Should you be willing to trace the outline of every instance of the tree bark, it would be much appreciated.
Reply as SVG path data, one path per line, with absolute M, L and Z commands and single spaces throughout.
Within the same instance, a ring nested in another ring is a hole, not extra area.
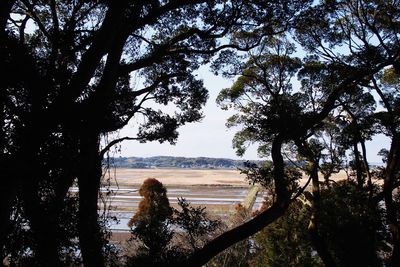
M 367 184 L 369 192 L 369 199 L 372 200 L 373 196 L 373 187 L 371 174 L 368 161 L 367 159 L 365 141 L 364 139 L 361 139 L 360 142 L 362 150 L 363 162 L 367 179 Z
M 386 215 L 390 231 L 392 235 L 393 245 L 392 255 L 391 255 L 388 266 L 393 267 L 400 266 L 400 230 L 399 223 L 397 219 L 397 210 L 394 202 L 393 201 L 393 195 L 394 183 L 400 162 L 400 134 L 394 134 L 392 140 L 388 158 L 386 170 L 385 169 L 384 185 L 383 190 L 386 209 Z
M 57 215 L 52 212 L 47 205 L 46 200 L 42 201 L 40 194 L 40 182 L 43 174 L 44 176 L 47 171 L 42 169 L 42 165 L 39 161 L 37 154 L 43 137 L 38 135 L 38 133 L 33 131 L 31 127 L 26 127 L 28 128 L 24 135 L 25 139 L 22 144 L 22 148 L 17 159 L 18 164 L 22 164 L 24 169 L 19 173 L 18 182 L 22 183 L 18 185 L 20 189 L 24 209 L 30 225 L 33 234 L 34 240 L 37 246 L 34 251 L 36 259 L 41 266 L 60 266 L 59 253 L 59 243 L 57 239 Z
M 0 189 L 0 257 L 5 256 L 3 251 L 5 242 L 8 235 L 11 229 L 12 225 L 10 219 L 12 209 L 12 205 L 15 198 L 17 189 L 15 180 L 12 174 L 15 170 L 12 166 L 11 162 L 5 155 L 0 158 L 0 173 L 2 173 L 2 185 Z
M 12 7 L 16 1 L 17 0 L 3 0 L 1 1 L 0 2 L 0 38 L 3 37 L 4 32 L 5 34 L 5 29 L 7 21 L 9 17 L 11 10 Z
M 318 166 L 319 157 L 312 150 L 309 146 L 307 142 L 295 142 L 299 149 L 299 153 L 307 159 L 309 163 L 309 173 L 311 178 L 312 184 L 312 194 L 313 196 L 311 205 L 312 209 L 312 213 L 308 228 L 311 239 L 312 244 L 315 249 L 320 257 L 325 266 L 330 267 L 336 267 L 336 264 L 332 256 L 327 247 L 326 243 L 320 235 L 318 231 L 319 225 L 318 219 L 318 215 L 320 208 L 320 201 L 321 197 L 320 190 L 320 186 L 318 172 L 319 164 Z
M 355 139 L 353 142 L 354 154 L 354 156 L 356 172 L 356 178 L 357 184 L 359 188 L 362 188 L 363 184 L 362 173 L 362 168 L 360 160 L 360 156 L 358 148 L 358 143 Z
M 0 154 L 1 152 L 0 161 L 0 173 L 2 173 L 2 186 L 0 190 L 0 256 L 3 256 L 3 250 L 5 242 L 11 226 L 10 217 L 12 209 L 12 204 L 16 195 L 16 179 L 12 179 L 12 158 L 3 153 L 6 145 L 6 134 L 4 130 L 5 123 L 5 100 L 7 93 L 6 87 L 5 87 L 3 82 L 0 89 Z M 5 65 L 7 49 L 6 48 L 6 32 L 5 28 L 10 12 L 15 0 L 4 0 L 0 2 L 0 63 L 2 67 L 7 68 Z
M 336 267 L 336 264 L 334 260 L 327 247 L 326 243 L 320 235 L 318 231 L 319 226 L 318 217 L 318 212 L 320 209 L 320 191 L 318 175 L 318 167 L 315 161 L 311 165 L 312 189 L 313 194 L 312 207 L 312 213 L 308 229 L 311 237 L 311 241 L 315 249 L 326 267 Z
M 46 267 L 61 266 L 58 248 L 60 247 L 57 238 L 57 224 L 56 215 L 45 211 L 44 207 L 40 203 L 40 199 L 37 191 L 39 188 L 32 184 L 29 188 L 27 185 L 23 191 L 24 202 L 24 206 L 27 216 L 29 219 L 34 238 L 37 245 L 36 256 L 40 266 Z
M 79 197 L 79 221 L 78 225 L 79 235 L 79 240 L 83 258 L 84 267 L 99 267 L 104 266 L 104 257 L 102 252 L 103 246 L 103 240 L 98 221 L 98 195 L 100 186 L 100 182 L 102 174 L 101 163 L 101 159 L 98 152 L 99 146 L 99 139 L 97 134 L 88 134 L 81 135 L 80 151 L 81 167 L 78 175 Z
M 310 220 L 310 224 L 308 229 L 311 239 L 312 244 L 315 249 L 317 252 L 323 263 L 326 267 L 335 267 L 337 266 L 331 255 L 328 250 L 325 242 L 319 234 L 318 229 L 315 223 L 315 221 L 313 218 Z

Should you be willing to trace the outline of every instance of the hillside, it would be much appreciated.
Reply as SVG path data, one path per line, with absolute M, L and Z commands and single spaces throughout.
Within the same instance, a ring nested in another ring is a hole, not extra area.
M 183 157 L 161 156 L 156 156 L 154 157 L 120 157 L 111 159 L 111 164 L 118 168 L 183 168 L 206 169 L 234 169 L 242 167 L 246 160 L 237 160 L 222 158 L 213 158 L 203 157 L 189 158 Z

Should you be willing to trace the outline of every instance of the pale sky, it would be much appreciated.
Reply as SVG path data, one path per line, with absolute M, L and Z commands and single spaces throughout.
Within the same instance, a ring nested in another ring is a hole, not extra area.
M 162 156 L 204 157 L 243 159 L 255 160 L 260 159 L 257 155 L 255 146 L 249 147 L 243 158 L 237 157 L 232 147 L 232 140 L 235 130 L 225 128 L 226 119 L 234 113 L 233 111 L 225 111 L 217 107 L 215 100 L 220 90 L 231 86 L 234 81 L 225 79 L 220 76 L 215 76 L 209 71 L 208 66 L 204 66 L 199 69 L 198 75 L 204 82 L 205 87 L 209 90 L 209 98 L 207 103 L 203 110 L 205 117 L 201 122 L 194 123 L 183 126 L 178 130 L 180 135 L 175 146 L 168 143 L 161 144 L 158 142 L 152 142 L 141 144 L 135 141 L 126 141 L 121 143 L 120 152 L 115 153 L 113 156 L 135 156 L 139 157 Z M 380 163 L 382 158 L 376 155 L 382 147 L 388 148 L 389 139 L 383 136 L 378 136 L 373 139 L 375 140 L 367 142 L 368 155 L 367 156 L 370 163 Z M 120 131 L 119 136 L 134 136 L 135 130 L 129 125 Z M 295 55 L 300 57 L 304 56 L 304 52 L 299 48 Z M 27 27 L 28 31 L 33 31 L 34 27 L 30 20 Z
M 251 160 L 260 159 L 257 155 L 255 146 L 250 147 L 243 158 L 237 157 L 232 147 L 232 138 L 236 129 L 227 129 L 225 125 L 226 119 L 234 113 L 233 111 L 225 111 L 217 107 L 215 100 L 220 90 L 231 86 L 234 81 L 225 79 L 220 76 L 216 76 L 209 72 L 207 67 L 202 67 L 198 73 L 199 78 L 203 79 L 205 87 L 209 90 L 209 98 L 206 105 L 203 110 L 205 117 L 201 122 L 193 123 L 184 126 L 178 129 L 180 134 L 175 146 L 168 143 L 151 142 L 143 144 L 135 141 L 126 141 L 121 144 L 121 152 L 113 156 L 122 156 L 126 157 L 131 156 L 141 157 L 162 156 L 202 157 L 245 159 Z M 372 141 L 367 142 L 368 155 L 367 156 L 370 163 L 380 163 L 381 159 L 377 154 L 380 149 L 388 144 L 388 139 L 382 136 L 378 136 Z M 132 126 L 128 126 L 121 131 L 120 136 L 133 135 L 134 130 Z
M 209 72 L 207 67 L 202 67 L 198 75 L 204 82 L 205 87 L 209 90 L 209 98 L 206 105 L 203 110 L 204 117 L 201 122 L 191 123 L 179 128 L 179 137 L 175 146 L 168 143 L 161 144 L 158 142 L 152 142 L 141 144 L 135 141 L 126 141 L 122 143 L 121 150 L 121 156 L 138 156 L 142 157 L 157 156 L 172 156 L 195 157 L 204 157 L 227 158 L 240 159 L 236 156 L 232 146 L 232 140 L 235 130 L 226 128 L 225 123 L 228 117 L 235 113 L 234 112 L 221 110 L 216 104 L 215 100 L 220 90 L 230 86 L 234 81 L 225 79 L 220 76 L 216 76 Z M 255 148 L 250 148 L 245 155 L 244 159 L 258 159 Z M 128 126 L 121 132 L 120 136 L 129 135 L 129 132 L 133 132 L 132 126 Z

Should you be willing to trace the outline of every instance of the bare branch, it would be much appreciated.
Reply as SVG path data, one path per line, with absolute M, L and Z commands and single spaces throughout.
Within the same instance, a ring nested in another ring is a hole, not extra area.
M 109 143 L 101 150 L 99 154 L 100 154 L 100 158 L 103 158 L 106 152 L 109 151 L 110 148 L 119 143 L 126 140 L 142 140 L 142 138 L 138 138 L 130 137 L 126 136 L 126 137 L 119 138 L 114 140 Z
M 291 198 L 290 201 L 291 202 L 295 201 L 302 193 L 303 195 L 303 193 L 308 186 L 311 180 L 312 180 L 312 176 L 310 175 L 307 181 L 303 187 L 301 188 L 300 189 L 296 194 L 296 195 Z
M 21 1 L 25 6 L 28 9 L 26 10 L 29 15 L 35 22 L 38 26 L 41 32 L 50 40 L 51 38 L 51 36 L 42 22 L 38 16 L 34 9 L 34 7 L 29 1 L 25 0 L 21 0 Z

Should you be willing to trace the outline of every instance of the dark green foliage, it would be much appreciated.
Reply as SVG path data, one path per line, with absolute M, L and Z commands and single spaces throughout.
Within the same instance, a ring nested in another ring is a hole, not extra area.
M 319 223 L 318 232 L 328 246 L 328 250 L 334 257 L 337 266 L 384 266 L 383 258 L 390 249 L 385 241 L 390 236 L 384 224 L 382 207 L 368 200 L 368 191 L 362 190 L 353 182 L 342 182 L 322 190 L 321 195 L 322 199 L 320 208 L 316 216 Z M 308 201 L 300 199 L 291 204 L 285 215 L 256 235 L 255 239 L 258 249 L 257 253 L 252 262 L 253 266 L 324 266 L 313 247 L 308 229 L 312 211 Z
M 41 266 L 40 262 L 38 262 L 36 252 L 34 248 L 38 246 L 34 233 L 30 228 L 23 209 L 20 204 L 15 204 L 19 206 L 19 208 L 12 216 L 13 222 L 13 228 L 11 231 L 10 238 L 4 246 L 4 251 L 5 255 L 8 255 L 11 265 L 18 266 Z M 57 227 L 56 237 L 59 243 L 57 250 L 62 261 L 65 266 L 69 264 L 79 264 L 82 260 L 79 254 L 79 246 L 76 240 L 78 234 L 77 225 L 76 211 L 77 207 L 77 198 L 72 195 L 68 195 L 65 201 L 65 208 L 60 213 L 59 221 L 54 223 Z
M 304 205 L 299 199 L 292 204 L 284 215 L 273 223 L 257 234 L 255 235 L 256 249 L 256 253 L 254 257 L 251 261 L 251 266 L 258 267 L 273 267 L 296 266 L 310 267 L 317 266 L 323 266 L 311 245 L 310 238 L 307 231 L 308 225 L 308 221 L 311 215 L 310 208 Z
M 176 142 L 178 126 L 202 119 L 201 107 L 205 104 L 208 94 L 202 83 L 194 73 L 203 64 L 210 63 L 214 71 L 237 80 L 230 88 L 222 90 L 217 100 L 223 108 L 234 108 L 237 113 L 228 120 L 228 127 L 241 127 L 235 136 L 233 145 L 239 155 L 243 155 L 248 145 L 256 143 L 260 156 L 271 156 L 273 163 L 260 173 L 256 173 L 254 181 L 270 187 L 276 202 L 254 219 L 216 239 L 193 254 L 187 265 L 203 265 L 219 252 L 253 234 L 281 216 L 296 196 L 298 171 L 288 167 L 284 160 L 306 162 L 296 167 L 305 170 L 312 178 L 312 214 L 317 215 L 326 211 L 326 195 L 320 195 L 318 172 L 322 169 L 327 188 L 333 185 L 328 180 L 331 174 L 338 171 L 345 155 L 353 154 L 355 175 L 359 192 L 350 187 L 338 192 L 346 202 L 351 211 L 343 210 L 346 218 L 337 222 L 339 229 L 324 224 L 323 217 L 315 225 L 337 261 L 345 265 L 368 264 L 375 259 L 368 257 L 360 259 L 361 251 L 371 254 L 377 253 L 375 231 L 380 231 L 380 220 L 391 233 L 391 238 L 384 238 L 392 249 L 388 265 L 400 266 L 400 230 L 398 205 L 394 192 L 398 188 L 400 157 L 399 103 L 400 43 L 398 34 L 400 7 L 398 2 L 377 0 L 315 1 L 304 0 L 240 1 L 55 1 L 5 0 L 0 2 L 0 61 L 2 73 L 0 89 L 0 166 L 4 185 L 0 195 L 0 256 L 12 253 L 18 257 L 28 251 L 35 265 L 60 266 L 65 260 L 69 249 L 76 249 L 77 238 L 85 267 L 104 267 L 104 234 L 99 223 L 98 195 L 102 180 L 102 160 L 112 146 L 124 140 Z M 374 192 L 364 143 L 377 134 L 384 134 L 391 140 L 386 155 L 386 167 L 380 174 L 384 181 L 380 192 Z M 170 239 L 168 229 L 161 227 L 169 217 L 169 212 L 160 212 L 154 235 L 166 237 L 156 244 L 149 237 L 145 242 L 161 255 L 161 249 Z M 102 140 L 131 122 L 135 120 L 138 132 L 103 145 Z M 340 251 L 340 242 L 351 237 L 347 243 L 361 247 L 352 257 Z M 376 200 L 384 199 L 386 221 L 375 208 Z M 76 180 L 80 193 L 70 198 L 68 191 Z M 323 233 L 336 232 L 350 233 L 339 240 Z M 141 232 L 147 235 L 154 234 L 141 226 Z M 17 234 L 23 242 L 12 243 Z M 353 229 L 361 221 L 360 233 Z M 320 247 L 318 251 L 325 263 L 329 257 L 322 256 Z M 371 210 L 364 208 L 363 203 L 369 203 Z M 27 222 L 29 231 L 22 228 Z M 353 200 L 363 202 L 360 207 Z M 368 242 L 374 247 L 362 246 Z
M 136 118 L 138 132 L 129 138 L 142 142 L 155 140 L 174 143 L 178 135 L 177 128 L 187 123 L 201 120 L 201 108 L 206 102 L 208 94 L 201 81 L 192 73 L 203 64 L 208 63 L 215 54 L 225 48 L 248 50 L 264 37 L 257 33 L 239 44 L 235 40 L 234 34 L 240 31 L 255 32 L 257 27 L 244 27 L 242 10 L 250 13 L 255 7 L 235 1 L 74 1 L 28 1 L 2 1 L 0 17 L 0 64 L 3 71 L 0 94 L 0 161 L 7 190 L 2 191 L 0 218 L 1 227 L 0 240 L 1 256 L 13 225 L 11 218 L 16 198 L 22 206 L 37 246 L 29 248 L 43 265 L 60 266 L 63 256 L 59 255 L 60 242 L 57 238 L 58 226 L 64 208 L 69 188 L 77 180 L 79 209 L 70 211 L 77 222 L 79 243 L 85 266 L 104 266 L 104 241 L 97 208 L 99 191 L 102 181 L 102 160 L 112 146 L 128 138 L 112 140 L 109 144 L 104 136 L 112 135 L 130 122 L 132 118 Z M 150 101 L 158 105 L 147 105 Z
M 196 250 L 200 248 L 210 239 L 212 235 L 221 225 L 221 221 L 215 220 L 210 219 L 205 207 L 192 207 L 189 202 L 182 198 L 178 198 L 178 204 L 181 210 L 174 210 L 174 217 L 173 222 L 179 229 L 183 230 L 188 239 L 190 245 L 192 250 Z
M 388 229 L 385 228 L 384 211 L 380 206 L 380 204 L 370 201 L 366 190 L 361 190 L 354 182 L 343 182 L 333 185 L 331 189 L 322 190 L 321 194 L 322 200 L 320 209 L 317 215 L 320 222 L 319 234 L 324 238 L 330 250 L 336 259 L 338 266 L 384 266 L 382 256 L 387 252 L 389 248 L 385 242 L 389 237 Z
M 153 157 L 142 158 L 138 157 L 127 157 L 111 158 L 110 160 L 112 165 L 116 167 L 125 168 L 155 168 L 153 167 L 162 168 L 183 168 L 206 169 L 235 169 L 243 166 L 246 161 L 244 160 L 237 160 L 221 158 L 211 158 L 205 157 L 191 158 L 183 157 L 161 156 L 155 156 Z M 251 161 L 254 162 L 260 162 L 258 161 Z

